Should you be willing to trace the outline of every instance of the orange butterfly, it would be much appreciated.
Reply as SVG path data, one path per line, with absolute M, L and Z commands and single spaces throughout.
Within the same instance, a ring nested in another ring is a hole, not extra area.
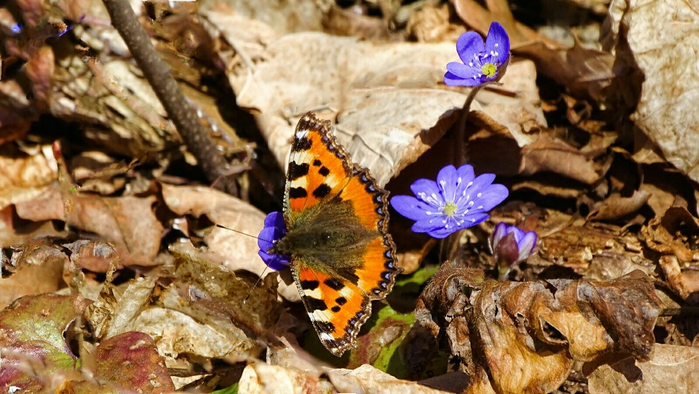
M 388 192 L 378 187 L 368 170 L 353 164 L 348 154 L 329 132 L 329 122 L 317 119 L 313 113 L 307 113 L 300 120 L 295 131 L 289 163 L 285 193 L 283 218 L 279 212 L 270 213 L 265 221 L 265 227 L 259 235 L 260 255 L 272 269 L 282 269 L 286 264 L 290 266 L 304 305 L 322 343 L 330 352 L 338 357 L 353 346 L 361 326 L 371 315 L 371 301 L 385 298 L 394 285 L 396 276 L 401 270 L 395 265 L 395 246 L 388 231 Z

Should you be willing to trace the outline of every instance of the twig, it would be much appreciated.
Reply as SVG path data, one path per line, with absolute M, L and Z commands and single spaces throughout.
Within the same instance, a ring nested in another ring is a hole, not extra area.
M 124 40 L 137 63 L 181 135 L 190 152 L 194 155 L 208 180 L 212 182 L 223 176 L 229 174 L 229 164 L 198 119 L 195 111 L 185 98 L 171 75 L 169 67 L 152 45 L 148 36 L 139 23 L 128 1 L 124 0 L 103 0 L 114 26 Z M 232 179 L 225 177 L 219 183 L 228 194 L 237 194 L 237 186 Z

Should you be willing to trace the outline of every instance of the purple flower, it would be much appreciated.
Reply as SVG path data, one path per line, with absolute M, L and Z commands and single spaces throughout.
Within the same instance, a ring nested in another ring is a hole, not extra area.
M 19 34 L 22 30 L 22 24 L 20 23 L 16 23 L 12 25 L 10 29 L 13 34 Z
M 508 267 L 514 264 L 525 260 L 531 255 L 536 245 L 537 239 L 537 235 L 535 231 L 526 232 L 515 226 L 511 226 L 502 222 L 497 225 L 493 234 L 491 243 L 494 256 L 499 265 L 507 266 Z
M 448 165 L 440 170 L 437 176 L 437 181 L 422 179 L 415 181 L 410 188 L 417 197 L 407 196 L 396 196 L 391 199 L 391 204 L 396 211 L 407 218 L 416 221 L 411 228 L 413 232 L 426 233 L 435 238 L 444 238 L 455 232 L 478 224 L 489 217 L 487 212 L 500 203 L 508 196 L 508 190 L 504 185 L 492 184 L 495 174 L 485 174 L 475 177 L 473 167 L 469 165 L 463 165 L 458 170 L 452 165 Z
M 504 73 L 510 58 L 510 45 L 509 38 L 505 30 L 499 23 L 493 22 L 490 26 L 485 45 L 480 35 L 472 31 L 466 32 L 459 37 L 456 44 L 457 53 L 463 63 L 451 62 L 447 64 L 447 72 L 444 76 L 444 83 L 449 86 L 477 86 L 500 79 Z
M 278 271 L 288 267 L 290 260 L 289 256 L 273 254 L 268 252 L 280 238 L 281 239 L 287 232 L 282 212 L 275 211 L 267 215 L 264 221 L 264 226 L 259 234 L 258 239 L 259 255 L 268 267 L 273 270 Z

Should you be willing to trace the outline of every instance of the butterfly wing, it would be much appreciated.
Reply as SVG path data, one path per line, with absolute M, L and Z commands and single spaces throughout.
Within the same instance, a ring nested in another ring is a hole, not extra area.
M 378 187 L 366 169 L 353 165 L 349 156 L 329 132 L 329 123 L 318 120 L 311 112 L 301 118 L 295 132 L 288 172 L 284 206 L 288 232 L 285 240 L 291 245 L 292 268 L 301 296 L 310 318 L 322 342 L 329 351 L 338 357 L 353 345 L 361 326 L 371 314 L 371 300 L 382 299 L 390 292 L 400 270 L 395 266 L 395 246 L 388 232 L 388 193 Z

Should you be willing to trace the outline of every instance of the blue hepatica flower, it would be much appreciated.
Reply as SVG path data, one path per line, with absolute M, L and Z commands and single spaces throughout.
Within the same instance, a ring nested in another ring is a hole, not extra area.
M 537 240 L 537 234 L 533 231 L 526 232 L 515 226 L 511 226 L 502 222 L 497 225 L 493 234 L 491 242 L 493 253 L 498 264 L 509 267 L 514 264 L 525 260 L 533 253 Z
M 492 22 L 485 43 L 477 32 L 470 31 L 463 34 L 457 40 L 456 47 L 458 55 L 463 63 L 451 62 L 447 64 L 447 72 L 444 76 L 444 83 L 449 86 L 477 86 L 500 79 L 504 73 L 510 58 L 510 44 L 508 35 L 502 26 L 496 22 Z
M 264 226 L 259 234 L 258 239 L 259 255 L 268 267 L 273 270 L 278 271 L 288 267 L 290 260 L 289 256 L 273 254 L 268 251 L 273 248 L 275 242 L 283 237 L 287 232 L 282 212 L 277 211 L 267 215 L 264 221 Z
M 420 233 L 426 233 L 435 238 L 444 238 L 455 232 L 479 224 L 490 216 L 486 213 L 500 203 L 509 195 L 506 186 L 492 183 L 495 178 L 495 174 L 485 174 L 475 177 L 473 167 L 469 165 L 464 165 L 457 169 L 452 165 L 448 165 L 439 171 L 436 182 L 431 180 L 420 179 L 411 184 L 411 189 L 416 196 L 396 196 L 391 199 L 391 204 L 398 213 L 416 222 L 412 226 L 412 231 Z

